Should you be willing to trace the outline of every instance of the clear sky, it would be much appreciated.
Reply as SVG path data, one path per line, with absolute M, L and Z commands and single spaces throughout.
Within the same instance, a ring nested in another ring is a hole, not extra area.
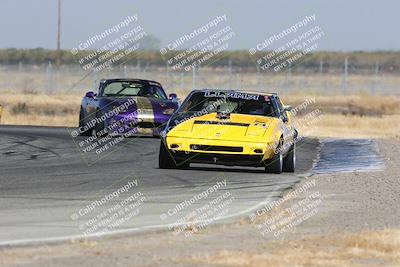
M 226 14 L 229 22 L 236 34 L 236 38 L 232 39 L 230 49 L 248 49 L 271 35 L 279 32 L 295 23 L 307 15 L 316 14 L 317 22 L 325 32 L 325 36 L 319 45 L 319 50 L 338 50 L 342 51 L 361 50 L 400 50 L 400 1 L 390 0 L 290 0 L 267 1 L 259 0 L 238 1 L 234 0 L 202 0 L 198 1 L 184 0 L 171 0 L 167 1 L 143 0 L 62 0 L 62 48 L 70 49 L 89 37 L 119 22 L 126 16 L 138 14 L 140 22 L 146 32 L 153 35 L 161 40 L 163 46 L 187 32 L 191 31 L 207 22 L 215 16 Z M 0 0 L 0 48 L 14 47 L 19 48 L 32 48 L 41 47 L 54 49 L 56 45 L 56 22 L 57 0 Z

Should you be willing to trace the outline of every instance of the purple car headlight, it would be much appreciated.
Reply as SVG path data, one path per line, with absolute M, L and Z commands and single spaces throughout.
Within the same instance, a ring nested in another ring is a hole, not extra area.
M 165 115 L 172 115 L 174 113 L 175 109 L 173 108 L 168 108 L 166 109 L 165 109 L 161 112 Z
M 162 108 L 162 113 L 165 115 L 172 115 L 174 113 L 175 109 L 174 107 L 170 107 L 166 104 L 164 103 L 159 103 L 161 108 Z

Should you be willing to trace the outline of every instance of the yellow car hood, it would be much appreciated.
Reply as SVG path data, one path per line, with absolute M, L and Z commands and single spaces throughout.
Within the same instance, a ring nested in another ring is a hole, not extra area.
M 270 117 L 240 114 L 230 114 L 230 119 L 219 119 L 216 113 L 208 114 L 185 120 L 169 131 L 167 136 L 175 137 L 207 139 L 240 141 L 260 141 L 261 137 L 271 135 L 277 124 L 278 119 Z

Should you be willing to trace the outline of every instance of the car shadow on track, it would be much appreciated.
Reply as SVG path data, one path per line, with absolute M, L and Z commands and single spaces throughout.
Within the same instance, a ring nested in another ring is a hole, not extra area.
M 240 168 L 236 167 L 232 168 L 228 168 L 228 165 L 226 168 L 217 166 L 193 166 L 189 167 L 182 170 L 187 170 L 204 171 L 208 172 L 212 171 L 217 172 L 232 172 L 239 173 L 243 172 L 248 173 L 261 173 L 266 174 L 262 168 Z

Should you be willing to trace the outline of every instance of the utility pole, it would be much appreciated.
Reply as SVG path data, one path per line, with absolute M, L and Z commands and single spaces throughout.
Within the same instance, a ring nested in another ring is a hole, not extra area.
M 61 60 L 60 56 L 61 40 L 61 0 L 58 0 L 58 13 L 57 30 L 57 51 L 56 66 L 58 70 L 60 66 L 60 60 Z

